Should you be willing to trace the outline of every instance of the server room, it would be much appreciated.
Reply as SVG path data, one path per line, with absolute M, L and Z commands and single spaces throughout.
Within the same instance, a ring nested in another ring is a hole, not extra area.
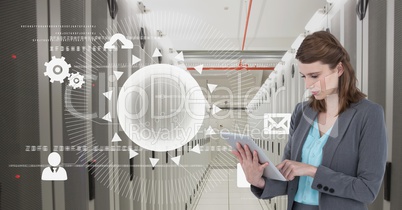
M 0 84 L 0 210 L 298 210 L 402 210 L 402 202 L 402 97 L 402 0 L 100 0 L 0 0 L 0 71 L 3 75 Z

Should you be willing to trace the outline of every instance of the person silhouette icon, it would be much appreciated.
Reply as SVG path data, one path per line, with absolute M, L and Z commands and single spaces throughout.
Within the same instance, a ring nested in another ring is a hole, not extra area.
M 67 175 L 66 170 L 62 167 L 59 166 L 60 162 L 61 162 L 61 158 L 59 154 L 55 152 L 51 152 L 48 157 L 48 161 L 51 166 L 44 169 L 42 173 L 42 178 L 40 178 L 44 181 L 63 181 L 67 180 Z

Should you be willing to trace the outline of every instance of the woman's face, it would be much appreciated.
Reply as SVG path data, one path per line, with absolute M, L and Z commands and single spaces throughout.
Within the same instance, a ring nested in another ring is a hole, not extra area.
M 328 64 L 322 64 L 320 61 L 308 64 L 298 62 L 299 71 L 301 75 L 305 82 L 305 86 L 317 100 L 325 99 L 329 95 L 336 94 L 338 90 L 338 79 L 342 72 L 339 68 L 331 69 Z M 342 64 L 338 64 L 338 68 L 339 66 Z

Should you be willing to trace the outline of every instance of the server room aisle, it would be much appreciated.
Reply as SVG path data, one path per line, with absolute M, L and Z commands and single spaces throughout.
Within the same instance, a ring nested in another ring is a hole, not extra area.
M 237 181 L 237 173 L 235 168 L 228 168 L 226 169 L 211 169 L 210 175 L 203 192 L 197 204 L 194 209 L 199 210 L 229 210 L 260 209 L 264 209 L 261 204 L 259 200 L 252 194 L 249 188 L 238 188 L 236 185 Z
M 229 149 L 222 151 L 216 151 L 213 159 L 210 164 L 210 172 L 206 178 L 207 180 L 200 197 L 196 202 L 193 209 L 196 210 L 233 210 L 254 209 L 258 210 L 263 209 L 268 209 L 264 202 L 256 198 L 251 192 L 249 188 L 237 188 L 237 168 L 236 170 L 237 159 L 231 153 Z M 221 148 L 231 148 L 221 138 L 217 142 L 216 146 Z

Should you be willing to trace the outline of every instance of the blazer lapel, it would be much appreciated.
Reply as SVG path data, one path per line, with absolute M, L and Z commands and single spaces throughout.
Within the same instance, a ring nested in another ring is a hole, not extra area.
M 293 158 L 294 160 L 302 162 L 301 161 L 301 151 L 309 131 L 309 130 L 313 124 L 318 112 L 315 111 L 306 103 L 302 109 L 302 115 L 298 126 L 293 135 L 294 139 L 294 149 L 293 151 L 295 155 Z
M 323 154 L 322 165 L 327 166 L 329 166 L 331 162 L 337 147 L 343 138 L 348 127 L 356 111 L 356 109 L 352 108 L 348 108 L 346 111 L 341 114 L 340 114 L 333 127 L 331 131 L 327 141 L 323 149 Z

